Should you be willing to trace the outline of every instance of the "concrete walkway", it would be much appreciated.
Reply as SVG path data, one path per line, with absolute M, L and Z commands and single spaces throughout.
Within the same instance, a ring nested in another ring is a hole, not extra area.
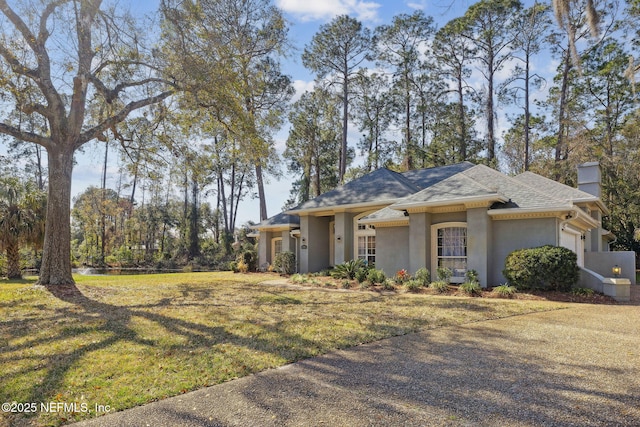
M 400 426 L 640 426 L 640 307 L 637 302 L 626 305 L 572 305 L 566 309 L 444 328 L 393 338 L 315 358 L 176 397 L 77 424 L 85 426 Z M 640 286 L 635 286 L 634 295 L 640 295 Z

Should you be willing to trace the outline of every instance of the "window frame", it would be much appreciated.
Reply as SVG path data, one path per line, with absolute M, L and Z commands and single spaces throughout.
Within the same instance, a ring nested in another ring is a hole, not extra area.
M 282 252 L 282 244 L 283 238 L 281 237 L 273 237 L 271 240 L 271 263 L 273 263 L 274 262 L 277 255 L 277 254 Z M 279 241 L 280 243 L 280 251 L 276 253 L 276 246 Z
M 437 270 L 440 264 L 440 259 L 458 260 L 463 259 L 465 268 L 463 274 L 453 275 L 450 279 L 450 283 L 464 283 L 466 273 L 468 270 L 468 243 L 467 222 L 446 222 L 444 223 L 435 224 L 431 226 L 431 260 L 432 276 L 437 278 Z M 464 255 L 453 255 L 449 256 L 439 255 L 438 252 L 439 247 L 438 244 L 440 230 L 449 229 L 462 228 L 465 230 L 464 235 Z
M 362 259 L 370 266 L 375 266 L 376 254 L 376 233 L 375 226 L 368 224 L 361 224 L 358 220 L 376 211 L 368 211 L 355 216 L 353 220 L 354 240 L 354 259 Z M 361 255 L 360 252 L 360 238 L 364 239 L 364 249 L 365 253 Z

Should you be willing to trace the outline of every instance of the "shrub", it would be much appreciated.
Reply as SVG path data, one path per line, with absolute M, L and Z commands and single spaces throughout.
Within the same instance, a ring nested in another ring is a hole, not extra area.
M 236 260 L 238 263 L 238 267 L 239 269 L 241 260 L 246 267 L 246 271 L 250 271 L 253 272 L 257 270 L 258 264 L 258 258 L 256 250 L 251 250 L 247 249 L 242 252 L 237 256 Z
M 389 278 L 388 278 L 381 283 L 383 289 L 386 290 L 393 290 L 395 289 L 394 284 L 395 286 L 395 282 L 393 279 Z
M 397 271 L 394 277 L 394 279 L 395 283 L 400 285 L 411 279 L 410 275 L 406 269 L 402 269 Z
M 415 292 L 419 290 L 424 287 L 424 283 L 421 281 L 417 279 L 410 279 L 412 280 L 407 280 L 404 284 L 405 288 L 409 291 L 411 292 Z
M 296 274 L 295 274 L 290 278 L 291 282 L 299 284 L 307 283 L 308 281 L 307 277 L 298 273 Z
M 466 271 L 465 276 L 466 282 L 471 283 L 475 283 L 479 284 L 479 278 L 478 273 L 476 270 L 472 269 Z
M 237 262 L 237 268 L 238 272 L 243 273 L 247 273 L 249 270 L 249 268 L 247 264 L 241 259 L 241 260 Z
M 296 268 L 296 258 L 294 253 L 289 251 L 285 251 L 277 254 L 275 258 L 273 266 L 274 270 L 282 274 L 290 275 L 294 273 Z
M 371 282 L 373 284 L 381 284 L 386 280 L 386 276 L 383 270 L 380 270 L 370 269 L 367 275 L 367 280 Z
M 442 267 L 438 267 L 437 270 L 436 274 L 437 274 L 438 281 L 443 282 L 449 283 L 451 277 L 452 277 L 453 273 L 450 268 Z
M 460 285 L 460 289 L 465 293 L 469 295 L 480 295 L 482 290 L 482 289 L 478 282 L 468 281 Z
M 594 295 L 595 291 L 592 289 L 588 288 L 584 288 L 578 287 L 580 288 L 575 288 L 571 289 L 571 293 L 574 295 L 579 296 L 586 296 L 586 297 Z
M 369 273 L 369 269 L 366 266 L 359 269 L 355 272 L 355 278 L 357 282 L 361 284 L 367 280 L 367 277 Z
M 422 286 L 428 286 L 431 280 L 431 278 L 429 270 L 423 267 L 417 270 L 414 276 L 414 279 L 420 281 L 422 284 Z
M 365 262 L 361 259 L 354 260 L 350 260 L 336 266 L 330 273 L 333 278 L 340 279 L 347 279 L 351 280 L 355 278 L 355 275 L 358 270 L 365 267 Z
M 517 292 L 516 287 L 505 284 L 504 284 L 493 288 L 493 292 L 502 297 L 511 297 Z
M 342 284 L 342 288 L 345 289 L 349 289 L 351 286 L 351 282 L 347 280 L 343 280 Z
M 436 281 L 431 283 L 430 282 L 429 288 L 434 290 L 440 293 L 444 293 L 448 292 L 449 288 L 449 286 L 448 282 L 442 281 Z
M 365 280 L 366 281 L 360 282 L 360 289 L 364 290 L 372 288 L 371 287 L 371 283 Z
M 235 273 L 239 272 L 238 271 L 238 262 L 236 261 L 232 261 L 230 262 L 229 263 L 229 270 L 233 271 Z
M 579 276 L 579 269 L 577 265 L 577 257 L 574 252 L 566 248 L 547 245 L 538 248 L 524 249 L 514 251 L 507 256 L 503 273 L 506 279 L 519 290 L 549 290 L 568 291 L 577 283 Z

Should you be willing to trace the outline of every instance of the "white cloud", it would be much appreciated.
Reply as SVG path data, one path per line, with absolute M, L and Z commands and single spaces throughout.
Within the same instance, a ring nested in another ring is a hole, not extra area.
M 286 12 L 295 15 L 303 21 L 325 20 L 329 20 L 336 16 L 345 14 L 353 16 L 362 21 L 370 21 L 375 22 L 379 21 L 378 10 L 381 6 L 379 3 L 361 0 L 326 0 L 322 1 L 304 0 L 276 0 L 277 6 Z
M 407 5 L 410 8 L 416 10 L 425 10 L 426 8 L 425 0 L 421 2 L 408 2 Z
M 312 92 L 315 87 L 315 81 L 294 80 L 293 85 L 295 92 L 294 96 L 292 98 L 291 103 L 295 102 L 306 92 Z

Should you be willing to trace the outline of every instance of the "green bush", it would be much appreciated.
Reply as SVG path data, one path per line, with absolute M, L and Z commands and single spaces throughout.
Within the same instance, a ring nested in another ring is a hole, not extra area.
M 493 292 L 502 297 L 511 297 L 517 292 L 515 287 L 514 286 L 510 286 L 506 284 L 505 284 L 494 287 L 492 291 Z
M 355 278 L 356 272 L 360 269 L 365 267 L 365 262 L 361 259 L 357 259 L 355 260 L 351 260 L 335 266 L 335 267 L 330 273 L 333 278 L 340 279 L 347 279 L 351 280 Z
M 356 271 L 355 274 L 355 280 L 360 284 L 366 281 L 369 273 L 369 269 L 365 266 Z
M 541 247 L 517 250 L 509 254 L 506 259 L 503 274 L 510 284 L 514 285 L 519 290 L 547 290 L 568 291 L 577 283 L 579 276 L 579 268 L 577 264 L 577 257 L 574 252 L 566 248 L 547 245 Z
M 478 282 L 468 281 L 462 284 L 461 284 L 459 288 L 465 293 L 468 295 L 480 295 L 482 290 L 482 289 Z
M 303 284 L 308 282 L 308 280 L 307 276 L 298 273 L 291 276 L 290 281 L 293 283 L 299 284 Z
M 274 260 L 273 266 L 276 271 L 282 274 L 290 275 L 294 273 L 296 268 L 296 258 L 294 253 L 289 251 L 285 251 L 277 254 Z
M 383 290 L 394 290 L 395 288 L 395 282 L 393 279 L 389 278 L 385 280 L 381 283 L 381 285 Z
M 440 293 L 444 293 L 448 292 L 449 288 L 449 286 L 448 282 L 444 281 L 438 281 L 430 283 L 429 288 L 435 290 Z
M 380 270 L 370 269 L 367 275 L 367 280 L 373 284 L 381 284 L 386 280 L 386 276 L 383 270 Z
M 401 285 L 407 281 L 412 279 L 410 275 L 406 269 L 402 269 L 397 271 L 394 277 L 394 280 L 395 284 Z
M 582 288 L 578 287 L 580 288 L 575 288 L 571 289 L 571 293 L 574 295 L 579 296 L 583 296 L 587 297 L 592 296 L 595 294 L 595 290 L 588 288 Z
M 473 269 L 471 269 L 466 271 L 465 276 L 465 281 L 469 283 L 475 283 L 479 284 L 479 276 L 477 271 Z
M 258 256 L 256 251 L 247 249 L 242 252 L 237 256 L 236 260 L 238 268 L 241 272 L 253 272 L 257 271 L 258 263 Z
M 424 283 L 420 280 L 416 279 L 411 279 L 404 282 L 404 286 L 407 290 L 408 291 L 412 292 L 416 292 L 420 290 L 420 289 L 424 287 Z
M 428 286 L 431 280 L 431 276 L 429 270 L 423 267 L 417 270 L 414 276 L 414 279 L 420 282 L 421 282 L 422 286 Z
M 451 269 L 444 267 L 439 267 L 436 272 L 438 280 L 438 281 L 443 282 L 449 283 L 451 277 L 452 277 L 453 273 Z

